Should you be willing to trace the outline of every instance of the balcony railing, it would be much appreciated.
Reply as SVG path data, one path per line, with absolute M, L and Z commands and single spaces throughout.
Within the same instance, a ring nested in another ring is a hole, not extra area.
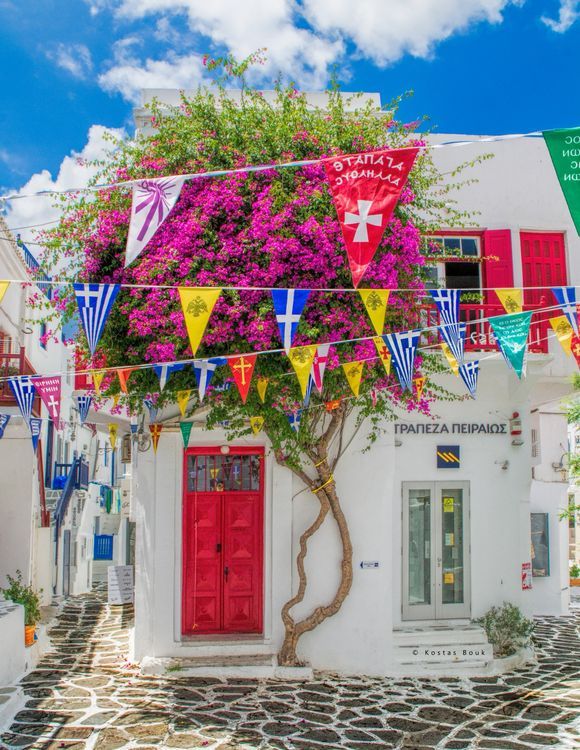
M 0 350 L 0 406 L 16 406 L 17 404 L 7 379 L 12 376 L 35 375 L 36 373 L 30 362 L 26 357 L 24 347 L 19 347 L 18 352 L 9 352 Z M 37 396 L 34 401 L 33 408 L 33 412 L 37 417 L 40 413 L 40 398 Z
M 489 318 L 506 314 L 504 308 L 498 304 L 460 304 L 460 320 L 466 324 L 465 351 L 497 351 L 496 338 L 489 322 Z M 548 331 L 551 330 L 549 320 L 550 314 L 540 311 L 533 314 L 528 341 L 528 350 L 533 353 L 548 353 Z M 420 310 L 420 321 L 418 325 L 422 328 L 434 328 L 439 325 L 439 313 L 436 307 L 431 305 L 423 305 Z M 435 331 L 425 334 L 428 343 L 437 343 L 439 334 Z M 524 307 L 524 310 L 537 308 L 528 308 Z

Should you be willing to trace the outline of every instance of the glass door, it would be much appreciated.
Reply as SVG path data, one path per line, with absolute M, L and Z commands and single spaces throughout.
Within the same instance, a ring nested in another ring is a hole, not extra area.
M 437 482 L 433 483 L 403 483 L 403 619 L 410 620 L 466 618 L 470 616 L 469 504 L 469 482 Z

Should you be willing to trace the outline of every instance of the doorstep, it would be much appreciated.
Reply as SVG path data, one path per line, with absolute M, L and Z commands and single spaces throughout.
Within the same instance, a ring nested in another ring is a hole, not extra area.
M 162 675 L 167 678 L 173 677 L 179 679 L 185 677 L 211 678 L 224 680 L 237 678 L 254 679 L 272 679 L 305 681 L 312 680 L 313 672 L 310 667 L 278 667 L 276 655 L 272 654 L 251 653 L 226 655 L 222 654 L 212 656 L 178 657 L 144 657 L 140 664 L 141 674 L 146 675 Z

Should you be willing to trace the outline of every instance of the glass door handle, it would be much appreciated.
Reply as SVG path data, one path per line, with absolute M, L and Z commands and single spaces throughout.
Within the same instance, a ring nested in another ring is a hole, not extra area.
M 229 568 L 227 567 L 228 566 L 224 567 L 224 576 L 226 583 L 228 580 Z

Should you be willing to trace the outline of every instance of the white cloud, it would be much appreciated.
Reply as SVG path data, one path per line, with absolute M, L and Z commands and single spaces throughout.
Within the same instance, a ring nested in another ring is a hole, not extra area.
M 57 66 L 67 71 L 76 78 L 83 79 L 87 78 L 92 71 L 93 65 L 90 51 L 84 44 L 78 44 L 66 45 L 62 43 L 57 46 L 55 50 L 47 52 L 47 57 L 55 62 Z
M 570 29 L 573 24 L 580 18 L 580 0 L 560 0 L 560 5 L 558 19 L 554 20 L 544 16 L 541 18 L 542 22 L 555 32 L 563 33 Z
M 16 191 L 9 191 L 22 196 L 48 190 L 60 190 L 84 187 L 97 171 L 97 167 L 86 163 L 94 160 L 103 158 L 107 152 L 111 150 L 111 142 L 107 140 L 107 135 L 125 138 L 125 131 L 120 129 L 110 129 L 100 125 L 92 125 L 88 132 L 87 143 L 80 152 L 72 152 L 62 160 L 56 178 L 47 169 L 34 174 L 23 187 Z M 61 211 L 53 206 L 55 197 L 48 195 L 40 197 L 16 199 L 8 202 L 6 216 L 7 223 L 11 228 L 41 224 L 58 219 Z M 23 230 L 21 234 L 24 240 L 34 240 L 34 230 Z

